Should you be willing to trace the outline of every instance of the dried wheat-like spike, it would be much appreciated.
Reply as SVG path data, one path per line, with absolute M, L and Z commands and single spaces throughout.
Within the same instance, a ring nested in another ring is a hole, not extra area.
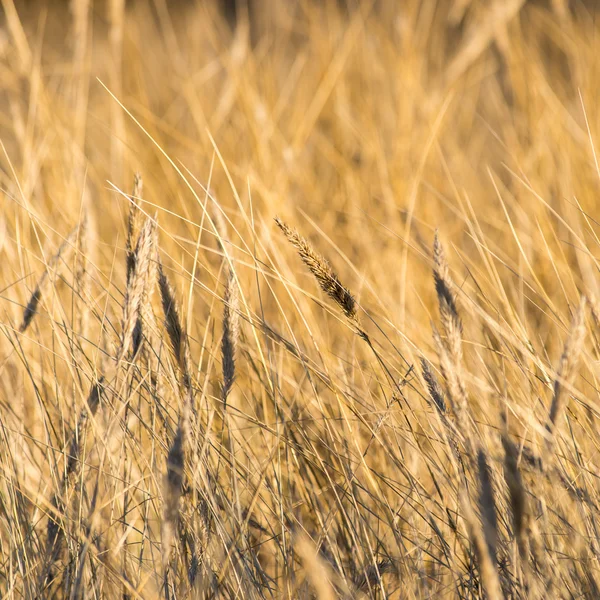
M 126 247 L 127 284 L 131 282 L 136 266 L 136 248 L 139 241 L 142 215 L 139 204 L 143 188 L 143 183 L 141 174 L 137 172 L 134 176 L 134 183 L 132 193 L 129 197 L 130 201 L 130 209 L 128 217 Z M 132 336 L 132 355 L 136 356 L 141 348 L 145 333 L 145 326 L 149 328 L 154 322 L 154 314 L 152 310 L 151 299 L 156 282 L 156 261 L 151 260 L 149 264 L 149 270 L 146 278 L 141 300 L 139 304 L 137 317 Z
M 486 593 L 489 600 L 502 600 L 503 596 L 499 576 L 491 555 L 483 533 L 479 525 L 477 518 L 473 512 L 467 497 L 462 495 L 462 503 L 463 514 L 475 552 L 477 559 L 481 580 Z
M 445 337 L 445 343 L 451 358 L 456 365 L 460 364 L 462 357 L 462 323 L 458 311 L 456 301 L 456 296 L 454 290 L 454 285 L 449 273 L 449 269 L 443 248 L 439 239 L 437 230 L 435 234 L 433 250 L 434 256 L 434 275 L 435 287 L 438 299 L 440 316 Z
M 39 303 L 43 297 L 47 292 L 52 280 L 52 275 L 57 275 L 60 271 L 60 267 L 61 261 L 65 259 L 69 253 L 73 251 L 74 243 L 80 227 L 78 224 L 69 234 L 60 246 L 56 254 L 50 260 L 46 269 L 38 281 L 35 289 L 24 311 L 23 320 L 18 331 L 22 333 L 27 329 L 36 314 L 37 314 Z
M 429 362 L 425 358 L 421 358 L 421 364 L 423 376 L 427 386 L 430 397 L 440 414 L 445 415 L 447 409 L 443 390 L 438 381 L 433 371 Z
M 92 386 L 88 395 L 86 403 L 79 416 L 75 432 L 71 441 L 65 474 L 59 491 L 54 494 L 50 503 L 53 509 L 47 525 L 46 554 L 47 560 L 43 578 L 44 585 L 51 578 L 54 566 L 61 555 L 63 534 L 56 515 L 64 510 L 61 499 L 61 494 L 67 490 L 70 484 L 76 477 L 81 466 L 82 441 L 86 435 L 90 417 L 96 414 L 100 401 L 105 379 L 102 375 Z
M 227 281 L 224 300 L 223 331 L 221 347 L 222 353 L 222 362 L 223 380 L 221 394 L 224 410 L 235 378 L 235 357 L 239 336 L 239 293 L 236 278 L 234 273 L 230 272 Z
M 103 375 L 97 381 L 91 388 L 85 405 L 80 414 L 74 437 L 71 444 L 71 450 L 67 465 L 67 476 L 75 471 L 80 452 L 81 440 L 82 436 L 86 431 L 90 416 L 94 416 L 96 414 L 100 401 L 105 379 Z
M 422 356 L 421 362 L 423 377 L 425 380 L 431 400 L 440 414 L 441 420 L 448 434 L 447 441 L 458 462 L 464 470 L 464 465 L 457 439 L 457 432 L 462 431 L 464 437 L 467 430 L 467 424 L 463 423 L 464 417 L 464 411 L 457 416 L 455 411 L 456 425 L 451 422 L 448 418 L 447 406 L 445 401 L 444 392 L 429 362 Z M 470 451 L 469 438 L 466 438 L 466 442 Z
M 490 469 L 485 451 L 481 448 L 478 453 L 478 470 L 480 487 L 479 500 L 479 505 L 482 518 L 484 536 L 488 547 L 489 554 L 494 564 L 496 564 L 496 554 L 498 535 L 497 517 L 492 478 L 492 474 Z
M 143 338 L 149 335 L 151 340 L 151 331 L 155 321 L 154 312 L 152 308 L 152 298 L 157 281 L 157 260 L 151 260 L 149 264 L 141 299 L 138 309 L 138 313 L 132 339 L 132 353 L 135 357 L 142 346 Z
M 142 228 L 135 248 L 135 263 L 131 277 L 127 285 L 124 302 L 121 344 L 117 362 L 120 362 L 128 350 L 131 342 L 136 324 L 138 320 L 141 303 L 144 296 L 153 267 L 152 263 L 156 260 L 156 226 L 153 219 L 148 218 Z
M 456 420 L 457 427 L 461 433 L 466 439 L 470 438 L 469 434 L 470 428 L 468 414 L 468 401 L 466 389 L 458 368 L 451 358 L 447 348 L 435 327 L 433 327 L 433 336 L 440 362 L 440 369 L 445 382 L 453 414 Z
M 337 275 L 332 269 L 328 261 L 314 250 L 307 240 L 277 217 L 276 216 L 275 222 L 296 249 L 301 259 L 317 280 L 322 290 L 336 302 L 348 318 L 355 323 L 358 323 L 358 307 L 356 301 L 349 290 L 342 285 Z
M 586 297 L 582 297 L 579 305 L 573 317 L 570 329 L 559 364 L 554 385 L 552 401 L 546 428 L 549 434 L 548 449 L 553 450 L 555 426 L 558 420 L 564 411 L 568 400 L 568 391 L 564 389 L 570 387 L 574 379 L 577 367 L 582 350 L 586 332 L 585 325 Z
M 521 558 L 525 563 L 528 559 L 529 536 L 528 527 L 528 518 L 529 513 L 526 493 L 520 471 L 518 467 L 518 452 L 516 447 L 505 431 L 502 436 L 502 442 L 505 454 L 504 461 L 504 476 L 509 492 L 514 533 Z
M 185 461 L 191 426 L 190 420 L 193 402 L 193 393 L 190 366 L 189 346 L 186 332 L 183 327 L 177 306 L 174 293 L 160 261 L 158 267 L 158 278 L 166 329 L 180 370 L 184 392 L 184 400 L 180 415 L 177 432 L 169 450 L 167 462 L 167 473 L 165 479 L 165 503 L 163 515 L 162 534 L 162 556 L 165 569 L 165 578 L 170 559 L 172 544 L 179 517 Z
M 165 322 L 165 326 L 170 340 L 172 349 L 175 356 L 182 375 L 183 384 L 186 389 L 191 388 L 190 362 L 189 347 L 187 337 L 179 313 L 173 289 L 165 273 L 161 262 L 158 263 L 158 279 Z
M 471 438 L 471 423 L 469 419 L 468 397 L 462 371 L 462 323 L 458 312 L 454 290 L 455 286 L 450 276 L 448 264 L 436 230 L 434 241 L 433 251 L 434 257 L 434 279 L 444 337 L 433 326 L 433 336 L 440 363 L 440 369 L 445 383 L 457 428 L 463 436 L 472 457 L 474 448 Z
M 184 469 L 185 465 L 186 447 L 189 438 L 190 430 L 191 388 L 187 395 L 181 412 L 177 431 L 169 450 L 167 461 L 167 471 L 165 479 L 163 519 L 162 528 L 162 559 L 165 568 L 169 563 L 172 545 L 178 523 L 180 502 L 183 486 Z
M 127 279 L 128 284 L 133 274 L 135 264 L 135 248 L 139 237 L 141 224 L 141 214 L 138 202 L 141 196 L 143 188 L 143 181 L 140 173 L 134 174 L 134 184 L 132 193 L 130 197 L 130 208 L 128 218 L 126 245 Z
M 185 542 L 189 553 L 188 570 L 187 569 L 189 583 L 194 590 L 193 597 L 202 597 L 201 591 L 206 589 L 207 579 L 204 575 L 208 575 L 205 562 L 210 540 L 210 525 L 211 521 L 209 505 L 204 496 L 193 493 L 185 497 L 184 503 L 185 507 L 181 510 L 186 512 L 188 528 L 191 534 L 185 536 Z
M 19 328 L 20 333 L 25 331 L 35 315 L 44 290 L 47 284 L 47 272 L 44 272 L 35 289 L 25 309 L 22 322 Z

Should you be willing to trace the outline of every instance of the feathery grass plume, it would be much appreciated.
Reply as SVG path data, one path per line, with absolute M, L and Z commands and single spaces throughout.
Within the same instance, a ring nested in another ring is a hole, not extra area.
M 176 358 L 182 377 L 182 381 L 185 389 L 191 389 L 190 360 L 189 347 L 186 333 L 183 327 L 173 289 L 163 268 L 162 262 L 158 261 L 158 280 L 162 306 L 165 320 L 165 325 L 170 341 L 172 350 Z
M 480 447 L 478 455 L 479 495 L 479 506 L 482 519 L 484 536 L 488 547 L 489 554 L 495 566 L 496 563 L 498 536 L 498 528 L 496 508 L 492 479 L 492 474 L 490 469 L 485 451 Z
M 235 357 L 239 336 L 239 292 L 235 275 L 231 270 L 227 280 L 224 301 L 223 324 L 222 344 L 221 342 L 223 380 L 221 394 L 223 405 L 223 409 L 225 410 L 228 397 L 234 382 L 235 376 Z
M 278 217 L 275 217 L 275 222 L 287 238 L 295 247 L 301 259 L 317 280 L 322 290 L 336 302 L 349 320 L 358 326 L 358 307 L 356 301 L 349 290 L 342 285 L 337 275 L 332 269 L 327 260 L 313 249 L 309 242 L 304 238 L 295 230 L 291 228 Z
M 141 196 L 143 188 L 143 181 L 140 173 L 134 174 L 134 182 L 132 194 L 129 196 L 130 202 L 130 207 L 128 217 L 126 245 L 127 281 L 129 283 L 133 273 L 135 265 L 135 249 L 140 232 L 141 222 L 141 214 L 138 202 Z
M 468 499 L 464 493 L 461 496 L 462 510 L 469 534 L 474 547 L 482 583 L 489 600 L 502 600 L 503 596 L 499 576 L 492 557 L 477 518 L 473 512 Z
M 50 260 L 47 267 L 38 281 L 35 289 L 24 311 L 23 318 L 19 330 L 22 334 L 26 330 L 37 313 L 40 301 L 47 292 L 54 276 L 58 275 L 61 270 L 61 265 L 65 258 L 73 251 L 74 243 L 80 227 L 79 223 L 71 231 L 67 237 L 61 244 L 56 254 Z
M 438 381 L 433 371 L 429 362 L 423 356 L 421 359 L 421 365 L 423 377 L 426 383 L 430 398 L 436 407 L 440 414 L 445 415 L 447 409 L 443 390 Z
M 117 359 L 118 363 L 122 360 L 129 348 L 138 319 L 140 306 L 152 271 L 152 264 L 156 259 L 156 225 L 153 219 L 147 218 L 142 228 L 135 248 L 135 264 L 126 288 L 124 301 L 121 343 Z
M 447 348 L 454 363 L 458 366 L 462 358 L 462 323 L 458 311 L 456 301 L 456 296 L 454 290 L 454 284 L 449 273 L 449 268 L 442 245 L 439 238 L 438 232 L 436 229 L 434 240 L 433 250 L 434 260 L 434 277 L 435 287 L 438 299 L 440 317 L 445 338 L 445 343 Z
M 568 400 L 568 391 L 564 387 L 570 387 L 574 379 L 582 350 L 586 332 L 585 325 L 586 297 L 582 296 L 578 307 L 573 317 L 570 329 L 559 364 L 554 384 L 552 401 L 546 428 L 549 434 L 548 443 L 548 450 L 553 451 L 556 423 L 564 411 Z
M 82 409 L 78 418 L 77 425 L 70 444 L 65 473 L 59 491 L 54 493 L 50 503 L 53 510 L 49 517 L 47 528 L 46 547 L 46 561 L 42 579 L 42 586 L 52 580 L 54 567 L 61 554 L 64 531 L 60 526 L 57 515 L 65 510 L 61 497 L 67 490 L 70 484 L 76 477 L 81 467 L 81 459 L 82 441 L 86 438 L 90 417 L 96 414 L 100 402 L 105 379 L 102 375 L 92 386 L 86 400 L 86 404 Z

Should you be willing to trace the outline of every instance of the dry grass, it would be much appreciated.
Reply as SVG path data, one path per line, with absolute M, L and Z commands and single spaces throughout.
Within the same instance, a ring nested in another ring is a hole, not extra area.
M 596 149 L 600 134 L 597 82 L 600 76 L 600 22 L 593 3 L 436 1 L 360 2 L 351 10 L 332 2 L 268 2 L 269 10 L 241 11 L 233 31 L 215 3 L 122 2 L 24 3 L 3 0 L 5 19 L 0 37 L 0 311 L 0 595 L 4 598 L 525 598 L 600 598 L 599 473 L 600 287 L 598 283 L 600 169 Z

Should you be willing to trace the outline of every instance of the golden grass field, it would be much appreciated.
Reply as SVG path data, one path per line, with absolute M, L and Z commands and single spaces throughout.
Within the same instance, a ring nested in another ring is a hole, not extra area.
M 3 3 L 0 39 L 0 598 L 232 598 L 240 599 L 600 598 L 600 273 L 600 165 L 600 13 L 593 2 L 420 0 L 340 3 L 311 1 L 256 3 L 250 12 L 239 7 L 237 27 L 225 20 L 218 2 L 119 1 Z

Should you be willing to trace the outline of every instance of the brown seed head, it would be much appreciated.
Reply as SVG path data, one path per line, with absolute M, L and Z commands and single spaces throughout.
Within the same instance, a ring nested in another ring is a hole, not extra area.
M 421 358 L 422 373 L 426 383 L 430 397 L 440 414 L 444 415 L 447 409 L 443 390 L 439 383 L 435 374 L 432 369 L 430 363 L 425 358 Z
M 462 358 L 462 323 L 458 311 L 454 289 L 454 284 L 450 276 L 448 265 L 443 248 L 439 239 L 437 230 L 434 239 L 433 253 L 434 255 L 434 277 L 435 287 L 438 299 L 440 317 L 445 338 L 445 343 L 451 358 L 457 367 L 460 363 Z
M 222 352 L 222 369 L 223 373 L 222 396 L 223 403 L 225 408 L 227 400 L 229 394 L 235 378 L 235 357 L 239 336 L 239 292 L 236 279 L 234 273 L 230 271 L 226 287 L 224 301 L 223 328 L 223 332 L 221 348 Z
M 170 341 L 172 350 L 176 358 L 182 377 L 184 388 L 191 389 L 190 361 L 188 339 L 181 320 L 174 292 L 161 263 L 159 261 L 158 268 L 158 279 L 165 324 Z
M 73 250 L 75 241 L 79 231 L 80 225 L 77 225 L 69 234 L 60 246 L 56 254 L 49 261 L 46 269 L 38 281 L 35 289 L 24 311 L 23 318 L 19 331 L 23 332 L 27 329 L 37 312 L 39 303 L 48 290 L 54 277 L 60 273 L 64 260 Z
M 326 259 L 314 250 L 308 241 L 304 238 L 295 230 L 290 227 L 276 216 L 275 222 L 288 239 L 295 247 L 301 259 L 317 280 L 322 290 L 336 302 L 348 318 L 356 323 L 358 321 L 357 310 L 357 303 L 349 290 L 342 285 L 337 276 Z

